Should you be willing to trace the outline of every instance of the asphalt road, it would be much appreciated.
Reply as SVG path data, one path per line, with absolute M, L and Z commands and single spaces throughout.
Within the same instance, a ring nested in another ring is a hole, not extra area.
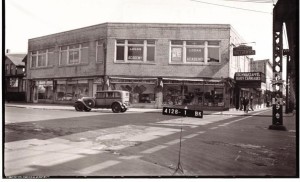
M 182 118 L 154 113 L 130 112 L 115 114 L 108 111 L 82 112 L 5 107 L 5 144 L 4 159 L 5 175 L 10 176 L 152 176 L 167 176 L 216 177 L 220 176 L 227 177 L 293 177 L 297 175 L 295 117 L 285 116 L 284 121 L 288 131 L 281 131 L 269 130 L 268 127 L 271 123 L 271 110 L 253 112 L 246 116 L 236 115 L 205 115 L 203 119 L 195 118 Z

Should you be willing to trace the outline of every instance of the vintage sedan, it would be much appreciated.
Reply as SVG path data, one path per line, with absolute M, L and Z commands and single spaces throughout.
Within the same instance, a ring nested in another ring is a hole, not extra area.
M 83 97 L 77 100 L 74 105 L 76 111 L 91 111 L 91 109 L 96 108 L 111 108 L 114 113 L 124 112 L 128 109 L 129 105 L 129 95 L 130 95 L 128 91 L 116 90 L 112 90 L 108 91 L 100 91 L 96 92 L 95 97 Z

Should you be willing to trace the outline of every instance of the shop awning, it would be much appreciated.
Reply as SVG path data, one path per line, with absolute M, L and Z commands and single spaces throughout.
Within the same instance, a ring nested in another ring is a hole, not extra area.
M 157 82 L 157 78 L 138 78 L 122 77 L 110 77 L 110 83 L 128 84 L 133 83 L 141 83 L 152 84 L 156 84 Z
M 162 81 L 163 79 L 163 84 L 182 84 L 182 83 L 186 84 L 190 84 L 205 85 L 224 85 L 224 81 L 223 83 L 221 79 L 217 80 L 219 79 L 207 79 L 201 78 L 197 79 L 181 78 L 163 78 Z

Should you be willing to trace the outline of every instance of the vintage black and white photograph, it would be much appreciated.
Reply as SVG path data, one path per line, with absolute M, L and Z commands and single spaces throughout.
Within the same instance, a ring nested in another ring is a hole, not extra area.
M 299 0 L 4 0 L 3 5 L 2 29 L 3 33 L 2 68 L 2 179 L 85 178 L 286 178 L 299 179 L 299 107 Z

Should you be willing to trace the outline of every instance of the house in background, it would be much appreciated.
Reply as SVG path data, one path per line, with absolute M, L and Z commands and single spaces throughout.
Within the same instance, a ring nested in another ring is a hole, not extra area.
M 25 81 L 26 66 L 27 54 L 25 53 L 8 53 L 5 56 L 5 101 L 25 101 L 26 86 Z

